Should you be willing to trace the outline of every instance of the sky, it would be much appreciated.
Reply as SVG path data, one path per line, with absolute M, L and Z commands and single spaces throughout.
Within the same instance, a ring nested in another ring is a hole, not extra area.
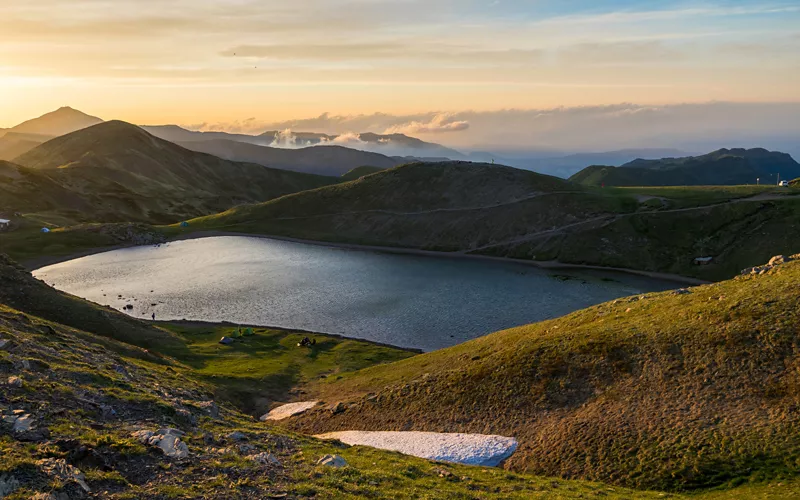
M 323 116 L 352 117 L 382 114 L 409 118 L 386 124 L 387 130 L 446 135 L 454 144 L 471 129 L 468 120 L 454 118 L 460 114 L 526 110 L 582 109 L 633 103 L 638 107 L 709 103 L 800 103 L 800 2 L 753 0 L 699 2 L 620 0 L 71 0 L 0 0 L 0 127 L 7 127 L 67 104 L 97 116 L 145 124 L 179 123 L 199 128 L 255 131 L 266 126 Z

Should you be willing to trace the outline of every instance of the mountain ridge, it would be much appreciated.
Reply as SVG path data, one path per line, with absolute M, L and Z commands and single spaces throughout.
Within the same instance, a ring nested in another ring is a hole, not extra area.
M 704 155 L 692 157 L 666 158 L 655 160 L 638 159 L 617 167 L 596 165 L 588 167 L 570 177 L 571 181 L 586 185 L 631 186 L 726 185 L 756 184 L 760 182 L 766 184 L 777 184 L 778 179 L 789 180 L 800 176 L 800 165 L 789 154 L 758 148 L 751 149 L 736 148 L 732 149 L 721 149 Z
M 90 213 L 79 214 L 79 221 L 94 222 L 133 221 L 152 222 L 172 222 L 193 216 L 227 209 L 240 203 L 266 200 L 289 193 L 332 183 L 337 179 L 272 169 L 261 165 L 227 161 L 207 154 L 190 151 L 175 144 L 157 138 L 136 126 L 120 121 L 109 121 L 53 139 L 14 159 L 31 175 L 55 184 L 79 197 L 84 195 L 94 208 Z M 36 188 L 35 184 L 18 184 L 0 187 L 0 191 L 17 189 L 18 195 Z M 58 210 L 58 206 L 51 206 L 49 210 Z

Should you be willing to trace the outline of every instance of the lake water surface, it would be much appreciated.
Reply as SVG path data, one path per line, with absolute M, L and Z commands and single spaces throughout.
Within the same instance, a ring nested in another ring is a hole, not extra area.
M 183 319 L 284 327 L 338 334 L 395 345 L 430 350 L 450 346 L 494 331 L 564 315 L 575 310 L 628 295 L 677 288 L 677 283 L 619 273 L 584 271 L 550 271 L 523 264 L 492 261 L 394 254 L 320 246 L 251 237 L 225 236 L 174 242 L 156 247 L 150 246 L 110 251 L 39 269 L 32 274 L 61 290 L 120 310 L 131 303 L 133 316 L 149 319 L 154 311 L 158 320 Z

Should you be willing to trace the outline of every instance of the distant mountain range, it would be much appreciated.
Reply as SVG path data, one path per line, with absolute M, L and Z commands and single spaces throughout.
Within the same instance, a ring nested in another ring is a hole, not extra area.
M 337 146 L 315 146 L 298 149 L 277 148 L 221 139 L 184 142 L 177 143 L 185 148 L 214 155 L 228 160 L 249 162 L 286 170 L 338 177 L 357 167 L 368 166 L 384 169 L 396 166 L 400 161 L 380 154 Z
M 118 121 L 109 121 L 53 139 L 17 157 L 12 164 L 4 162 L 0 190 L 0 210 L 32 212 L 51 211 L 74 221 L 143 221 L 163 223 L 175 222 L 185 218 L 216 212 L 247 202 L 265 201 L 285 194 L 314 188 L 337 182 L 335 178 L 278 170 L 251 163 L 232 162 L 210 155 L 191 151 L 153 136 L 133 125 Z
M 544 158 L 498 159 L 500 163 L 548 174 L 564 178 L 568 178 L 588 166 L 593 165 L 599 165 L 620 166 L 633 160 L 642 158 L 651 159 L 656 159 L 668 157 L 691 156 L 691 154 L 677 149 L 654 149 L 642 148 L 593 153 L 580 153 Z
M 97 117 L 89 115 L 69 107 L 62 107 L 57 110 L 27 121 L 6 130 L 6 132 L 15 132 L 23 134 L 33 134 L 52 137 L 63 135 L 69 133 L 101 123 L 103 120 Z
M 223 132 L 207 132 L 191 131 L 175 125 L 165 125 L 163 126 L 143 126 L 145 130 L 156 136 L 169 141 L 184 144 L 214 140 L 227 140 L 284 149 L 293 149 L 321 145 L 336 145 L 358 150 L 379 153 L 386 156 L 413 157 L 423 157 L 438 156 L 455 159 L 464 159 L 465 155 L 457 151 L 438 144 L 427 142 L 401 134 L 384 135 L 371 133 L 357 133 L 345 135 L 330 135 L 322 133 L 285 131 L 267 131 L 258 135 L 234 134 Z
M 27 121 L 9 129 L 0 130 L 0 160 L 10 160 L 39 145 L 50 139 L 101 123 L 104 120 L 67 107 L 63 107 L 57 110 Z
M 722 149 L 705 155 L 655 160 L 636 159 L 619 167 L 597 165 L 588 167 L 571 177 L 571 181 L 585 185 L 628 186 L 670 186 L 755 184 L 759 182 L 763 184 L 776 184 L 779 179 L 790 180 L 800 177 L 800 165 L 789 154 L 758 149 Z

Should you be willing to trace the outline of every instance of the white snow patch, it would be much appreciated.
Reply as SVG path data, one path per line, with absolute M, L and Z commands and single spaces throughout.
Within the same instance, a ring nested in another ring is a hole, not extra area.
M 304 412 L 312 408 L 317 405 L 318 401 L 307 401 L 303 402 L 291 403 L 275 408 L 260 418 L 261 421 L 273 421 L 282 420 Z
M 496 466 L 514 453 L 519 442 L 514 438 L 492 435 L 451 433 L 376 431 L 343 431 L 314 436 L 321 439 L 336 439 L 350 445 L 360 445 L 398 452 L 427 459 L 471 465 Z

